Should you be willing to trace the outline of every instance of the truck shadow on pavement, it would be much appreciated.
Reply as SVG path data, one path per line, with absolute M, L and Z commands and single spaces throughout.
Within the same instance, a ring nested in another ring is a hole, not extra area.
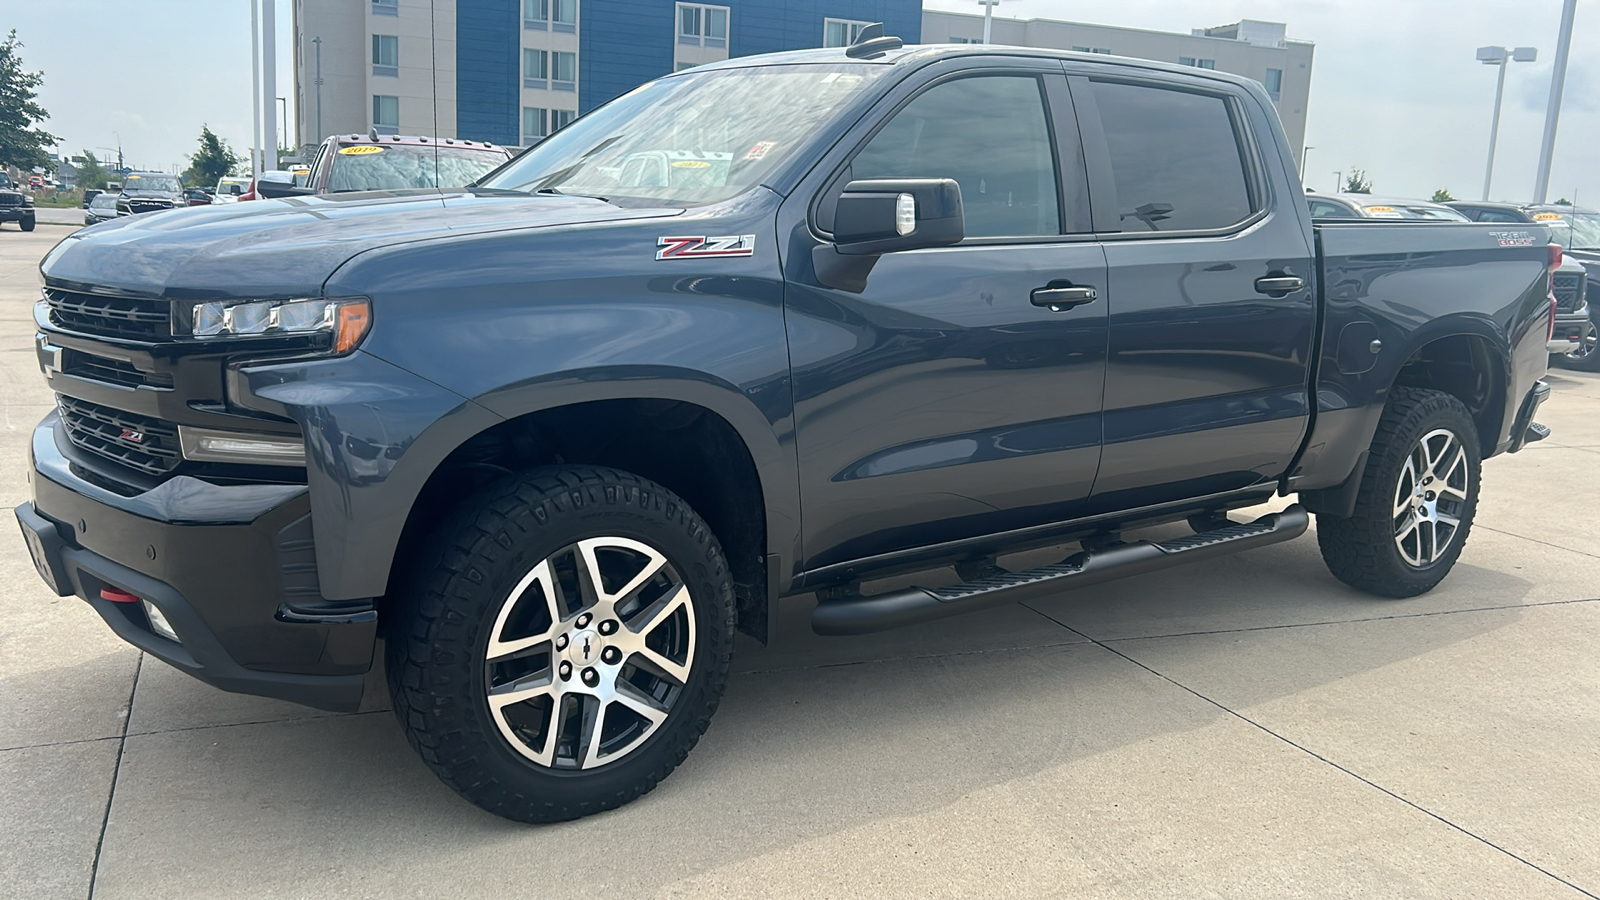
M 1317 563 L 1314 541 L 1300 541 L 1047 600 L 850 640 L 802 637 L 786 648 L 742 644 L 715 723 L 686 762 L 651 794 L 618 810 L 571 823 L 536 828 L 503 821 L 459 800 L 414 757 L 388 711 L 132 734 L 127 742 L 105 843 L 100 887 L 152 888 L 175 861 L 203 855 L 212 893 L 298 891 L 359 882 L 380 893 L 409 894 L 446 872 L 492 872 L 494 882 L 521 883 L 523 874 L 550 884 L 581 873 L 587 887 L 635 895 L 814 841 L 931 811 L 1122 748 L 1231 721 L 1229 714 L 1122 656 L 1138 639 L 1344 621 L 1429 619 L 1402 641 L 1357 642 L 1332 632 L 1315 664 L 1261 678 L 1256 702 L 1370 671 L 1493 631 L 1512 617 L 1430 613 L 1522 603 L 1531 583 L 1513 575 L 1464 564 L 1433 595 L 1404 602 L 1376 600 L 1339 585 Z M 202 685 L 162 677 L 158 685 L 201 705 L 223 696 Z M 628 845 L 628 866 L 595 869 L 595 849 L 622 840 Z M 1202 664 L 1239 667 L 1226 644 L 1196 646 Z M 785 626 L 804 621 L 803 599 L 785 608 Z M 326 860 L 294 872 L 280 869 L 285 858 Z M 253 723 L 252 699 L 232 708 L 236 721 Z

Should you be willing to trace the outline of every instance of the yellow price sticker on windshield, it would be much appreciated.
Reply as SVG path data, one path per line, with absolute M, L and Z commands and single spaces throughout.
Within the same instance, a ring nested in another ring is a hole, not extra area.
M 709 168 L 710 164 L 704 161 L 688 160 L 681 160 L 670 163 L 674 168 L 697 169 Z
M 342 155 L 362 155 L 380 153 L 384 152 L 385 148 L 374 145 L 355 145 L 341 148 L 338 152 Z
M 1563 220 L 1563 215 L 1556 213 L 1551 213 L 1548 212 L 1535 214 L 1533 217 L 1535 221 L 1542 221 Z

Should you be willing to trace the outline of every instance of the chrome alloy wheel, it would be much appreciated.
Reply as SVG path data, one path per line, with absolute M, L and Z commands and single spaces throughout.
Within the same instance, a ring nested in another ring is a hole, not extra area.
M 492 629 L 486 651 L 486 687 L 489 710 L 498 730 L 516 752 L 540 766 L 568 770 L 592 769 L 617 761 L 643 745 L 662 726 L 688 682 L 695 651 L 695 615 L 688 586 L 661 553 L 642 542 L 622 537 L 596 537 L 570 544 L 534 566 L 505 598 Z
M 1401 470 L 1394 498 L 1394 541 L 1405 563 L 1418 568 L 1428 566 L 1441 558 L 1454 540 L 1465 512 L 1469 490 L 1469 468 L 1466 450 L 1454 433 L 1446 429 L 1437 429 L 1426 434 L 1411 451 Z

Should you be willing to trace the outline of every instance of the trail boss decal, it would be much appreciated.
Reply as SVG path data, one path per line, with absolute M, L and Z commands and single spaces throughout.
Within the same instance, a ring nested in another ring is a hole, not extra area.
M 1489 236 L 1497 241 L 1500 247 L 1516 247 L 1531 246 L 1536 242 L 1533 233 L 1521 231 L 1490 231 Z
M 755 248 L 755 234 L 712 237 L 696 236 L 659 237 L 657 260 L 689 258 L 753 256 Z

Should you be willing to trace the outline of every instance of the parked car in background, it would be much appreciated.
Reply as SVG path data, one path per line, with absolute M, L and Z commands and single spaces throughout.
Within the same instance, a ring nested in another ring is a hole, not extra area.
M 267 170 L 250 179 L 247 189 L 236 198 L 241 201 L 261 200 L 264 195 L 259 191 L 261 184 L 282 185 L 286 187 L 293 187 L 295 179 L 295 173 L 288 170 Z
M 237 202 L 245 192 L 251 189 L 252 178 L 246 176 L 224 176 L 218 180 L 215 186 L 212 199 L 212 203 L 226 203 Z
M 197 188 L 186 188 L 182 191 L 188 206 L 210 205 L 212 202 L 212 196 L 205 189 Z
M 36 222 L 32 196 L 18 189 L 5 172 L 0 171 L 0 223 L 11 221 L 17 222 L 22 231 L 34 231 Z
M 117 203 L 119 215 L 132 215 L 169 210 L 187 205 L 182 184 L 178 177 L 170 174 L 149 172 L 143 173 L 134 172 L 124 177 Z
M 91 203 L 94 198 L 105 192 L 101 189 L 86 188 L 83 192 L 82 208 L 86 210 L 89 208 Z
M 485 142 L 412 136 L 366 136 L 350 134 L 333 136 L 324 140 L 314 157 L 306 181 L 276 196 L 351 192 L 355 191 L 457 188 L 473 183 L 508 160 L 511 155 L 507 149 Z
M 1556 299 L 1558 316 L 1553 341 L 1567 346 L 1552 345 L 1553 358 L 1561 367 L 1600 372 L 1600 310 L 1587 302 L 1590 297 L 1600 297 L 1600 214 L 1586 209 L 1554 204 L 1521 204 L 1485 201 L 1452 201 L 1447 204 L 1476 222 L 1514 224 L 1537 224 L 1550 227 L 1553 239 L 1565 249 L 1564 263 L 1552 276 L 1552 290 Z
M 1355 217 L 1456 222 L 1470 221 L 1467 217 L 1445 205 L 1424 200 L 1381 198 L 1363 194 L 1338 193 L 1334 194 L 1308 194 L 1306 199 L 1313 217 L 1330 218 L 1350 218 Z
M 100 192 L 90 202 L 85 211 L 85 225 L 92 225 L 118 217 L 117 204 L 117 195 L 105 192 Z
M 34 190 L 38 190 L 43 188 L 45 184 L 43 177 L 38 175 L 33 175 L 28 178 L 28 187 Z

